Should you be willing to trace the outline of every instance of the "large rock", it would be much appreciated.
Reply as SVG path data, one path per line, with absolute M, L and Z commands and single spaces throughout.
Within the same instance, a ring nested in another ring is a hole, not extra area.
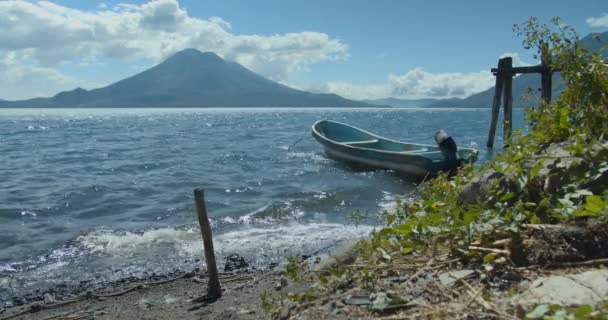
M 312 266 L 310 270 L 317 271 L 325 271 L 341 265 L 346 265 L 354 263 L 356 260 L 359 252 L 358 249 L 358 244 L 360 240 L 356 239 L 352 239 L 344 242 L 334 248 L 334 252 L 330 254 L 322 256 L 320 262 Z
M 224 270 L 225 272 L 229 272 L 237 270 L 246 268 L 250 265 L 246 262 L 244 258 L 237 254 L 230 254 L 230 255 L 226 257 L 226 261 L 225 263 Z
M 526 191 L 532 193 L 529 195 L 533 200 L 537 195 L 533 193 L 551 193 L 572 182 L 571 176 L 563 173 L 571 166 L 581 164 L 585 159 L 575 156 L 567 149 L 576 142 L 570 141 L 569 141 L 549 145 L 537 155 L 526 160 L 524 165 L 529 173 L 534 167 L 541 166 L 531 182 L 528 182 L 535 188 L 527 188 Z M 503 189 L 503 195 L 517 190 L 516 184 L 506 175 L 491 168 L 480 173 L 475 177 L 461 190 L 460 199 L 464 204 L 476 204 L 488 201 L 489 193 L 494 189 L 498 190 Z M 583 186 L 593 190 L 598 189 L 591 185 L 589 186 Z M 597 152 L 600 147 L 598 144 L 594 151 Z M 608 178 L 608 170 L 603 174 Z M 497 199 L 492 199 L 491 203 L 497 201 Z M 503 166 L 508 166 L 508 164 L 503 164 Z
M 544 192 L 553 192 L 569 182 L 567 175 L 559 174 L 561 171 L 581 162 L 585 160 L 581 158 L 573 156 L 566 148 L 573 143 L 571 142 L 563 142 L 561 143 L 551 144 L 535 159 L 533 159 L 526 164 L 526 167 L 531 169 L 541 162 L 540 169 L 533 182 L 538 188 Z
M 476 176 L 466 185 L 462 189 L 459 196 L 460 200 L 466 204 L 478 204 L 486 201 L 488 197 L 488 193 L 495 187 L 505 189 L 505 195 L 512 187 L 506 178 L 505 180 L 505 175 L 492 169 L 490 169 L 480 173 Z
M 538 278 L 530 282 L 525 282 L 520 285 L 521 293 L 516 295 L 511 298 L 511 303 L 526 309 L 541 304 L 557 304 L 565 306 L 576 305 L 583 305 L 587 304 L 594 305 L 608 299 L 608 270 L 600 269 L 574 274 L 554 275 Z

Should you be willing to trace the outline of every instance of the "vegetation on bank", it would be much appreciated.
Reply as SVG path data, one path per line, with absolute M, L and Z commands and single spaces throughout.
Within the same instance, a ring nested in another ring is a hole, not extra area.
M 386 212 L 386 226 L 372 233 L 369 239 L 360 243 L 358 260 L 355 266 L 343 266 L 326 273 L 317 273 L 310 279 L 314 284 L 310 290 L 300 294 L 292 294 L 286 299 L 304 305 L 325 294 L 337 293 L 346 287 L 359 287 L 375 293 L 381 278 L 391 275 L 408 259 L 428 268 L 439 255 L 462 266 L 480 268 L 491 278 L 499 269 L 509 268 L 517 264 L 507 250 L 497 248 L 497 242 L 514 244 L 526 236 L 525 229 L 531 225 L 586 224 L 608 220 L 608 69 L 599 53 L 590 53 L 578 45 L 578 36 L 572 28 L 564 25 L 556 18 L 548 24 L 540 24 L 534 17 L 523 24 L 514 26 L 515 32 L 524 37 L 523 44 L 526 49 L 536 50 L 538 58 L 544 50 L 551 58 L 551 67 L 560 71 L 566 88 L 556 100 L 527 110 L 527 120 L 530 124 L 529 133 L 517 132 L 508 142 L 509 148 L 501 155 L 479 167 L 469 166 L 463 168 L 453 177 L 442 175 L 420 186 L 419 195 L 415 200 L 399 202 L 394 211 Z M 532 319 L 559 315 L 578 318 L 605 317 L 606 306 L 587 305 L 578 307 L 540 306 L 527 314 Z M 279 314 L 285 301 L 270 303 L 264 298 L 266 310 Z M 293 260 L 287 272 L 294 278 L 306 279 Z M 474 192 L 469 186 L 486 176 L 486 184 Z M 546 263 L 550 257 L 531 261 L 524 260 L 518 264 Z M 492 301 L 490 291 L 477 292 L 486 301 Z M 392 304 L 406 303 L 395 299 Z M 469 304 L 478 298 L 472 296 Z
M 569 26 L 560 26 L 559 19 L 554 19 L 552 25 L 541 25 L 533 18 L 522 26 L 516 26 L 519 33 L 525 35 L 524 47 L 548 51 L 552 57 L 551 66 L 560 71 L 567 87 L 558 99 L 548 104 L 543 103 L 537 109 L 527 109 L 527 121 L 531 124 L 529 134 L 523 135 L 521 130 L 509 141 L 504 153 L 480 167 L 465 167 L 452 179 L 443 174 L 436 179 L 421 186 L 420 198 L 416 201 L 399 203 L 396 211 L 387 215 L 388 226 L 372 235 L 372 240 L 364 252 L 371 253 L 380 248 L 393 252 L 397 250 L 404 254 L 417 250 L 426 250 L 432 239 L 439 237 L 450 238 L 449 247 L 456 255 L 481 237 L 487 236 L 494 232 L 509 232 L 515 237 L 522 224 L 551 224 L 587 219 L 606 219 L 608 215 L 608 192 L 606 185 L 608 166 L 608 69 L 598 53 L 590 53 L 578 46 L 576 33 Z M 463 203 L 462 194 L 465 186 L 477 175 L 490 170 L 497 172 L 498 176 L 486 192 L 484 198 L 475 203 Z M 542 156 L 549 146 L 562 143 L 567 154 Z M 548 162 L 552 162 L 541 182 L 537 177 Z

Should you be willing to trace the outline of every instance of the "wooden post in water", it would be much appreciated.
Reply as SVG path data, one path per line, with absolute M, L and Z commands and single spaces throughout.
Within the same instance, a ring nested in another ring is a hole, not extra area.
M 548 51 L 548 47 L 545 43 L 541 43 L 541 64 L 543 68 L 541 75 L 541 99 L 547 104 L 551 102 L 552 88 L 552 71 L 550 67 L 551 61 L 550 53 Z
M 207 291 L 207 300 L 215 300 L 220 298 L 222 294 L 218 273 L 215 256 L 213 245 L 212 234 L 207 214 L 204 197 L 204 190 L 198 188 L 194 190 L 194 196 L 195 204 L 202 237 L 203 239 L 204 251 L 209 279 Z
M 498 117 L 500 109 L 500 102 L 502 97 L 503 85 L 504 80 L 501 72 L 500 71 L 495 74 L 496 78 L 495 90 L 495 94 L 493 99 L 491 124 L 487 144 L 487 148 L 492 148 L 494 143 L 495 133 L 498 120 Z M 504 66 L 504 60 L 500 59 L 498 63 L 498 69 L 502 69 Z
M 512 89 L 513 72 L 512 67 L 512 57 L 507 57 L 503 58 L 504 68 L 504 72 L 503 76 L 504 82 L 504 102 L 504 119 L 503 123 L 504 127 L 504 132 L 503 136 L 505 148 L 508 146 L 508 142 L 511 136 L 512 128 L 512 106 L 513 102 Z
M 552 81 L 552 73 L 561 71 L 551 67 L 551 57 L 547 44 L 541 43 L 541 64 L 536 66 L 512 67 L 512 58 L 508 57 L 500 59 L 497 68 L 492 68 L 491 71 L 496 77 L 496 82 L 495 93 L 492 108 L 492 116 L 490 129 L 487 144 L 488 149 L 493 147 L 497 120 L 500 109 L 500 98 L 502 93 L 504 101 L 504 133 L 503 137 L 505 145 L 507 148 L 512 132 L 512 113 L 513 97 L 512 90 L 513 76 L 517 74 L 537 73 L 541 73 L 541 94 L 542 100 L 546 103 L 550 103 L 551 99 Z

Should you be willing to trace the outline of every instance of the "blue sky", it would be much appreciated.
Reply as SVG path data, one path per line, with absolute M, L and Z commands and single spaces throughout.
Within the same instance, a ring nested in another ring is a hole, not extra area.
M 318 92 L 333 92 L 355 99 L 395 96 L 403 98 L 460 97 L 482 90 L 492 84 L 489 70 L 501 55 L 512 54 L 521 63 L 534 63 L 530 53 L 521 48 L 521 38 L 512 32 L 512 26 L 534 15 L 544 22 L 557 15 L 581 34 L 608 31 L 608 1 L 510 1 L 507 6 L 495 1 L 361 1 L 357 0 L 313 1 L 160 0 L 156 1 L 54 1 L 50 2 L 0 1 L 0 26 L 0 64 L 7 72 L 0 79 L 0 98 L 17 99 L 48 95 L 78 86 L 90 88 L 106 85 L 152 66 L 176 51 L 188 47 L 214 51 L 229 60 L 234 60 L 271 79 L 302 89 Z

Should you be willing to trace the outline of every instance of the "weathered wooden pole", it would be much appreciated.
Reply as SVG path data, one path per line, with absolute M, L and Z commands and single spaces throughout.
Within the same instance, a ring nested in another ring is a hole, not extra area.
M 492 115 L 491 122 L 487 144 L 487 148 L 492 148 L 494 143 L 495 133 L 498 120 L 498 117 L 500 109 L 500 103 L 502 95 L 503 85 L 504 80 L 503 79 L 501 70 L 495 73 L 496 79 L 495 90 L 495 94 L 493 99 L 492 110 Z M 498 66 L 499 70 L 503 68 L 504 63 L 504 59 L 499 59 Z
M 541 99 L 547 104 L 551 102 L 552 88 L 552 71 L 550 66 L 551 64 L 551 57 L 549 52 L 548 47 L 545 43 L 541 43 L 541 65 L 543 69 L 541 73 Z
M 503 101 L 504 105 L 504 115 L 503 128 L 504 132 L 503 137 L 505 147 L 508 147 L 508 142 L 511 136 L 512 128 L 512 103 L 513 105 L 512 86 L 513 75 L 512 66 L 512 57 L 507 57 L 503 59 L 503 64 L 504 72 L 503 76 L 504 82 L 504 93 L 503 91 L 504 99 Z
M 214 250 L 213 245 L 212 234 L 207 214 L 204 197 L 204 190 L 200 189 L 194 189 L 194 195 L 195 205 L 203 241 L 204 251 L 209 279 L 207 291 L 207 300 L 215 300 L 221 297 L 222 292 L 219 280 Z

